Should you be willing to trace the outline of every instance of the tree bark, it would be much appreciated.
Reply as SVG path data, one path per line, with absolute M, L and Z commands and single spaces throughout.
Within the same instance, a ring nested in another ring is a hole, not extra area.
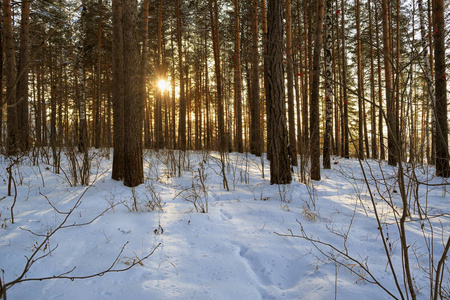
M 370 77 L 371 99 L 371 144 L 372 158 L 376 159 L 378 158 L 377 139 L 377 126 L 376 122 L 375 87 L 375 80 L 374 57 L 373 25 L 372 10 L 371 0 L 368 1 L 369 21 L 369 33 L 370 39 L 369 37 L 370 49 Z
M 434 39 L 435 43 L 435 78 L 436 118 L 436 130 L 435 134 L 436 154 L 436 175 L 443 177 L 450 177 L 449 157 L 448 148 L 448 123 L 447 116 L 448 112 L 447 107 L 447 82 L 446 73 L 445 40 L 444 0 L 433 0 Z
M 356 32 L 357 54 L 357 76 L 358 90 L 357 88 L 358 96 L 358 147 L 357 152 L 359 160 L 364 158 L 364 139 L 363 122 L 364 117 L 363 106 L 363 96 L 364 98 L 363 91 L 362 65 L 361 56 L 361 39 L 360 16 L 360 1 L 356 0 Z
M 379 102 L 378 117 L 378 130 L 379 134 L 380 154 L 380 159 L 385 159 L 385 150 L 384 137 L 383 128 L 384 130 L 383 122 L 384 118 L 383 111 L 382 83 L 381 59 L 381 50 L 379 35 L 379 27 L 378 8 L 375 8 L 376 40 L 376 46 L 378 50 L 377 53 L 377 70 L 378 76 L 377 80 L 378 84 L 378 98 Z
M 292 180 L 288 148 L 288 139 L 284 87 L 283 54 L 283 0 L 268 0 L 268 27 L 267 42 L 268 84 L 266 89 L 268 124 L 268 141 L 271 155 L 270 166 L 270 180 L 271 184 L 289 184 Z
M 235 145 L 236 151 L 243 154 L 242 124 L 242 87 L 241 64 L 241 53 L 240 49 L 241 45 L 240 32 L 239 0 L 234 0 L 235 10 L 235 67 L 234 82 L 235 94 L 236 122 Z
M 124 185 L 131 187 L 144 183 L 143 171 L 142 142 L 143 105 L 139 87 L 139 72 L 135 71 L 139 69 L 139 56 L 137 40 L 137 0 L 125 0 L 123 7 L 123 51 L 124 55 L 123 59 L 124 73 L 124 131 L 125 135 L 124 142 L 124 164 L 125 168 L 124 177 Z
M 325 7 L 325 28 L 326 30 L 324 46 L 325 45 L 324 53 L 325 51 L 325 65 L 326 87 L 326 120 L 324 140 L 323 155 L 323 165 L 324 169 L 331 169 L 331 162 L 330 158 L 331 150 L 332 126 L 333 110 L 332 112 L 333 92 L 332 73 L 333 69 L 332 64 L 332 29 L 333 31 L 332 22 L 332 0 L 326 0 Z
M 346 37 L 345 30 L 345 1 L 343 0 L 341 2 L 342 17 L 341 22 L 342 36 L 342 73 L 343 95 L 343 149 L 342 153 L 344 158 L 349 158 L 349 133 L 348 110 L 348 105 L 347 82 L 347 61 L 346 52 L 345 35 Z
M 101 65 L 102 42 L 102 29 L 103 15 L 102 0 L 99 0 L 98 3 L 99 9 L 98 32 L 97 60 L 97 83 L 96 88 L 95 107 L 94 130 L 94 146 L 96 149 L 100 148 L 102 131 L 101 133 L 101 125 L 102 123 L 100 119 L 101 117 L 102 98 L 101 79 L 101 69 L 102 63 Z
M 176 10 L 177 26 L 177 41 L 179 61 L 180 90 L 179 128 L 178 133 L 178 149 L 185 151 L 186 149 L 186 109 L 185 92 L 184 83 L 183 60 L 183 56 L 181 40 L 181 21 L 180 10 L 181 0 L 177 0 Z
M 117 180 L 123 180 L 124 176 L 124 106 L 123 65 L 123 35 L 122 16 L 123 8 L 121 0 L 113 0 L 112 7 L 112 35 L 112 70 L 113 74 L 112 79 L 112 91 L 113 113 L 114 122 L 113 123 L 113 149 L 114 147 L 112 174 L 112 179 Z
M 291 0 L 285 0 L 286 10 L 285 12 L 286 16 L 286 42 L 287 64 L 287 84 L 288 112 L 289 134 L 289 148 L 291 163 L 294 167 L 298 165 L 297 158 L 297 144 L 296 137 L 295 114 L 294 98 L 293 75 L 293 60 L 292 37 L 292 23 L 291 4 Z
M 261 156 L 261 140 L 260 107 L 259 101 L 260 99 L 259 74 L 259 62 L 258 39 L 258 0 L 252 0 L 252 54 L 251 77 L 251 87 L 250 112 L 250 152 L 257 156 Z
M 210 19 L 211 23 L 213 44 L 214 62 L 216 82 L 217 104 L 218 134 L 218 150 L 221 152 L 225 152 L 227 148 L 227 140 L 225 132 L 224 123 L 224 110 L 223 106 L 222 83 L 221 67 L 220 58 L 219 31 L 218 22 L 218 5 L 217 0 L 209 0 Z
M 155 98 L 154 124 L 155 132 L 155 148 L 157 151 L 164 147 L 163 135 L 162 120 L 162 100 L 164 93 L 157 85 L 156 89 Z M 162 73 L 163 73 L 161 61 L 162 55 L 162 19 L 163 9 L 162 0 L 158 0 L 158 11 L 157 34 L 156 73 L 156 81 L 158 82 L 163 79 Z
M 391 48 L 392 50 L 389 21 L 390 11 L 388 4 L 388 0 L 382 0 L 382 10 L 383 38 L 383 50 L 384 54 L 385 76 L 385 84 L 386 102 L 387 116 L 388 138 L 388 161 L 389 165 L 396 166 L 398 158 L 396 148 L 396 135 L 395 112 L 395 105 L 393 97 L 392 80 L 392 61 Z
M 320 153 L 319 110 L 319 95 L 320 73 L 320 55 L 322 47 L 322 34 L 323 24 L 324 4 L 324 0 L 318 0 L 317 4 L 316 25 L 313 62 L 312 75 L 313 73 L 311 94 L 310 111 L 310 148 L 311 166 L 310 175 L 312 180 L 320 180 Z
M 26 151 L 30 148 L 29 139 L 29 134 L 28 93 L 29 51 L 29 33 L 30 1 L 26 0 L 22 2 L 21 21 L 20 48 L 18 72 L 18 77 L 16 99 L 17 105 L 18 127 L 18 143 L 21 151 Z
M 11 7 L 10 0 L 3 0 L 3 19 L 5 39 L 4 38 L 5 48 L 5 65 L 6 87 L 6 102 L 8 106 L 7 109 L 7 139 L 6 146 L 8 155 L 13 155 L 17 153 L 18 139 L 17 115 L 16 98 L 16 89 L 15 82 L 16 78 L 15 69 L 15 50 L 12 24 Z

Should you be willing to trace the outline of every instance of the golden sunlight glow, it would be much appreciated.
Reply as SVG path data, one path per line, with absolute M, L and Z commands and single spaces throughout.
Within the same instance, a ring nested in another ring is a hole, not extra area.
M 163 92 L 164 92 L 167 87 L 168 89 L 168 83 L 163 79 L 162 79 L 158 81 L 158 86 L 162 93 Z

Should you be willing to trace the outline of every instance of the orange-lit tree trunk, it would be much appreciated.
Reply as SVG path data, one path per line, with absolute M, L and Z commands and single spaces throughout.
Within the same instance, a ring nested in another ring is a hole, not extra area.
M 358 145 L 357 154 L 359 159 L 364 159 L 364 140 L 363 121 L 364 117 L 363 106 L 363 83 L 362 72 L 361 49 L 361 39 L 360 16 L 360 1 L 356 0 L 356 35 L 357 51 L 357 74 L 358 90 L 357 88 L 358 96 Z
M 140 89 L 140 93 L 142 98 L 142 102 L 144 106 L 144 111 L 145 115 L 143 116 L 144 120 L 144 147 L 150 147 L 150 128 L 149 130 L 150 115 L 148 112 L 147 89 L 146 87 L 148 59 L 148 42 L 149 6 L 149 0 L 144 0 L 142 4 L 143 15 L 142 26 L 142 38 L 141 67 L 140 74 L 141 78 Z
M 177 41 L 179 61 L 180 90 L 179 126 L 178 135 L 178 148 L 183 151 L 186 150 L 186 109 L 185 92 L 184 83 L 183 60 L 183 56 L 181 40 L 181 21 L 180 10 L 181 0 L 177 0 L 176 8 L 177 28 Z
M 379 144 L 380 146 L 380 159 L 385 159 L 386 154 L 385 153 L 384 135 L 383 130 L 384 129 L 383 122 L 384 118 L 383 111 L 382 82 L 381 59 L 381 49 L 379 35 L 379 25 L 378 8 L 375 8 L 375 22 L 376 26 L 375 31 L 376 46 L 378 50 L 377 53 L 377 70 L 378 76 L 377 80 L 378 86 L 378 98 L 379 102 L 378 119 Z
M 261 156 L 261 135 L 260 112 L 260 106 L 259 101 L 260 97 L 259 78 L 259 62 L 258 39 L 258 0 L 252 0 L 252 50 L 251 85 L 250 114 L 250 152 L 257 156 Z
M 164 91 L 157 86 L 156 88 L 155 99 L 154 123 L 155 145 L 155 149 L 158 150 L 164 147 L 163 135 L 162 120 L 162 99 Z M 159 0 L 158 9 L 157 37 L 157 41 L 156 76 L 156 81 L 162 80 L 162 73 L 163 73 L 161 64 L 162 50 L 162 17 L 163 9 L 162 0 Z
M 265 95 L 264 96 L 265 100 L 266 114 L 268 114 L 267 94 L 268 78 L 268 68 L 267 45 L 267 34 L 268 30 L 267 25 L 267 15 L 266 2 L 265 0 L 261 0 L 261 7 L 262 31 L 263 53 L 263 78 Z M 270 161 L 271 154 L 270 153 L 270 144 L 267 140 L 267 157 Z M 266 127 L 266 133 L 268 133 L 267 126 Z M 264 140 L 262 142 L 264 145 Z
M 218 131 L 218 148 L 220 152 L 225 152 L 227 148 L 227 140 L 224 127 L 224 110 L 223 105 L 222 84 L 222 80 L 220 58 L 219 32 L 218 21 L 218 5 L 217 0 L 209 0 L 210 19 L 211 23 L 212 33 L 213 46 L 214 62 L 216 82 L 217 104 L 216 102 L 217 107 Z
M 242 86 L 241 63 L 241 53 L 240 48 L 241 46 L 240 31 L 239 0 L 234 0 L 235 10 L 235 66 L 234 73 L 235 102 L 236 126 L 235 141 L 235 145 L 236 151 L 242 153 L 243 151 L 242 126 Z

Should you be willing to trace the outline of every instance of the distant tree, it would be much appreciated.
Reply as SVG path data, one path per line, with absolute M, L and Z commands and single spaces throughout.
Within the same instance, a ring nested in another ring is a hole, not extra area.
M 284 88 L 283 51 L 283 0 L 268 0 L 267 26 L 268 24 L 267 43 L 268 84 L 266 88 L 268 123 L 268 142 L 271 153 L 270 166 L 270 180 L 271 184 L 289 184 L 292 180 L 288 147 L 288 137 Z

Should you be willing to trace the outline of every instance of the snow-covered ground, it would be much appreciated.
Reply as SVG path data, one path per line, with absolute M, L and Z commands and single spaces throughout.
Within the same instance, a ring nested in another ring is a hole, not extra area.
M 370 196 L 358 160 L 333 158 L 331 170 L 322 170 L 322 180 L 305 185 L 299 182 L 296 168 L 293 183 L 285 186 L 269 185 L 269 163 L 251 155 L 231 154 L 227 156 L 225 173 L 229 191 L 225 189 L 218 153 L 187 152 L 183 169 L 178 167 L 180 160 L 177 152 L 146 152 L 144 170 L 146 179 L 144 184 L 132 190 L 111 179 L 111 160 L 101 153 L 92 153 L 91 186 L 71 186 L 69 162 L 63 158 L 61 174 L 52 173 L 53 167 L 42 162 L 34 166 L 28 158 L 11 168 L 17 187 L 17 200 L 13 210 L 15 222 L 11 224 L 11 209 L 15 192 L 7 196 L 9 160 L 0 156 L 0 264 L 2 283 L 11 282 L 23 273 L 27 261 L 46 236 L 52 233 L 81 199 L 65 223 L 34 256 L 35 262 L 22 279 L 50 277 L 73 271 L 63 276 L 85 276 L 106 270 L 116 258 L 124 244 L 128 242 L 114 269 L 125 269 L 135 260 L 155 252 L 145 260 L 126 272 L 116 272 L 83 280 L 62 279 L 22 282 L 7 290 L 8 299 L 328 299 L 390 299 L 389 294 L 379 286 L 363 280 L 377 281 L 396 297 L 400 297 L 385 252 Z M 435 268 L 450 233 L 450 196 L 445 187 L 420 185 L 417 195 L 423 210 L 438 217 L 420 221 L 414 200 L 411 204 L 412 222 L 409 216 L 406 225 L 411 267 L 419 299 L 428 299 L 430 283 L 427 273 L 431 248 Z M 394 169 L 383 163 L 368 161 L 364 166 L 372 192 L 399 284 L 404 289 L 400 240 L 393 210 L 402 210 Z M 442 178 L 434 178 L 433 168 L 416 167 L 418 180 L 435 184 L 442 183 Z M 445 268 L 443 286 L 450 288 L 449 269 Z M 306 236 L 321 242 L 314 244 L 300 236 Z M 412 167 L 406 167 L 407 176 L 412 176 Z M 382 200 L 380 195 L 393 202 L 391 206 Z M 92 221 L 85 226 L 72 226 Z M 359 263 L 370 271 L 363 270 Z

